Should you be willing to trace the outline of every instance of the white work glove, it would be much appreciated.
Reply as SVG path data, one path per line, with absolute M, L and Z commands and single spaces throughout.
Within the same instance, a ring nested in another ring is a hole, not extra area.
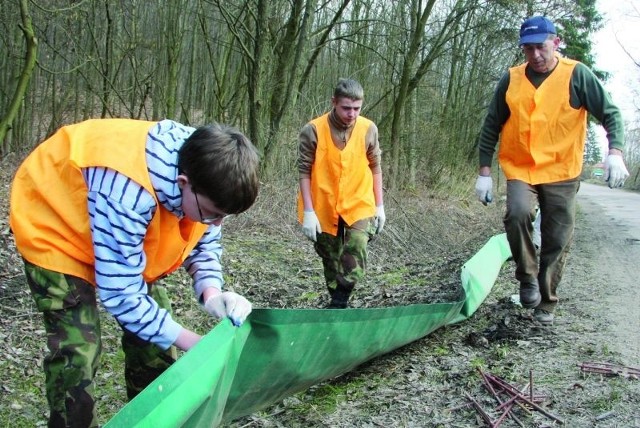
M 486 206 L 487 204 L 492 202 L 493 198 L 492 193 L 492 180 L 491 176 L 483 176 L 479 175 L 476 181 L 475 188 L 476 194 L 481 202 Z
M 610 188 L 623 187 L 625 181 L 629 174 L 621 155 L 612 154 L 607 156 L 605 163 L 605 181 L 607 181 Z
M 539 209 L 538 210 L 536 214 L 536 217 L 533 223 L 533 231 L 532 238 L 533 242 L 537 249 L 541 247 L 541 213 Z
M 318 234 L 322 233 L 321 227 L 318 219 L 314 211 L 304 211 L 303 216 L 302 231 L 305 236 L 314 242 L 316 242 Z
M 376 228 L 376 234 L 380 234 L 383 231 L 386 220 L 386 217 L 384 209 L 384 205 L 378 205 L 376 208 L 376 218 L 375 222 Z
M 211 315 L 219 319 L 227 317 L 230 319 L 234 326 L 240 327 L 252 310 L 252 304 L 244 297 L 234 292 L 222 292 L 222 293 L 208 298 L 204 305 L 205 310 Z

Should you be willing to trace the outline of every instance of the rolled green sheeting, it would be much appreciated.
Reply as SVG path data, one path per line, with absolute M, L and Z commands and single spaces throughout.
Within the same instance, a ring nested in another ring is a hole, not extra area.
M 493 236 L 461 269 L 462 300 L 455 302 L 361 309 L 255 309 L 240 328 L 233 327 L 227 319 L 221 322 L 195 346 L 106 423 L 105 428 L 128 427 L 194 427 L 213 426 L 253 413 L 312 385 L 345 373 L 369 360 L 424 337 L 442 326 L 463 321 L 472 315 L 489 294 L 504 262 L 511 256 L 506 235 Z

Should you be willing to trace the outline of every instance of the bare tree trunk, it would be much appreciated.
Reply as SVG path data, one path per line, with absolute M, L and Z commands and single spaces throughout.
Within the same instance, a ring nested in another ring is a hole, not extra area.
M 279 58 L 273 76 L 278 80 L 271 94 L 269 131 L 265 147 L 265 165 L 269 166 L 277 144 L 281 122 L 284 117 L 293 97 L 295 84 L 298 74 L 297 70 L 305 44 L 307 40 L 308 24 L 312 17 L 316 2 L 315 0 L 304 1 L 296 0 L 292 12 L 286 25 L 286 30 L 279 42 L 280 46 L 278 53 Z
M 391 140 L 392 148 L 390 164 L 390 172 L 387 184 L 392 189 L 398 186 L 401 150 L 400 130 L 403 125 L 403 117 L 404 107 L 408 99 L 410 81 L 412 77 L 412 70 L 417 58 L 421 43 L 422 43 L 427 22 L 432 12 L 435 0 L 429 0 L 424 8 L 421 11 L 422 2 L 418 0 L 412 0 L 410 10 L 412 21 L 411 36 L 406 54 L 404 55 L 400 80 L 398 84 L 397 94 L 393 104 L 393 110 L 391 122 Z
M 253 56 L 249 62 L 247 70 L 249 106 L 248 114 L 249 118 L 248 128 L 249 137 L 262 151 L 264 156 L 265 145 L 260 130 L 260 124 L 263 113 L 263 102 L 262 95 L 264 70 L 263 69 L 265 45 L 267 42 L 267 18 L 269 9 L 268 6 L 269 0 L 257 0 L 257 7 L 255 23 L 255 37 L 253 37 Z
M 6 135 L 11 128 L 14 120 L 18 114 L 28 88 L 31 77 L 36 64 L 37 54 L 37 40 L 33 29 L 32 22 L 28 7 L 28 0 L 20 0 L 20 5 L 21 23 L 20 27 L 24 35 L 26 46 L 25 59 L 23 67 L 6 114 L 0 120 L 0 154 L 3 158 L 8 151 L 9 147 L 4 143 Z
M 105 7 L 106 27 L 106 33 L 104 39 L 104 58 L 102 62 L 102 84 L 103 100 L 101 116 L 103 118 L 107 116 L 108 111 L 108 107 L 110 104 L 110 98 L 112 87 L 111 76 L 113 49 L 113 36 L 112 31 L 113 25 L 113 21 L 110 10 L 109 0 L 105 0 L 104 7 Z
M 166 97 L 165 101 L 167 117 L 175 117 L 176 113 L 180 64 L 180 60 L 182 49 L 182 37 L 184 30 L 182 27 L 182 14 L 183 10 L 181 6 L 178 2 L 168 2 L 168 14 L 164 17 L 167 24 L 166 35 L 167 39 L 166 50 L 167 68 L 168 74 L 166 84 Z

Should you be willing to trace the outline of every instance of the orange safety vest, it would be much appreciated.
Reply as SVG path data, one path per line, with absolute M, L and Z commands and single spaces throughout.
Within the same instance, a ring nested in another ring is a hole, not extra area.
M 158 203 L 147 169 L 145 150 L 149 129 L 157 123 L 124 119 L 98 119 L 62 127 L 51 137 L 39 145 L 26 159 L 17 171 L 11 190 L 10 223 L 19 252 L 28 262 L 47 269 L 76 276 L 95 284 L 94 254 L 87 207 L 88 191 L 81 172 L 84 167 L 106 167 L 117 171 L 144 187 L 156 200 L 158 207 L 148 227 L 144 242 L 146 263 L 143 276 L 148 283 L 178 268 L 206 231 L 207 226 L 185 218 L 181 220 Z
M 366 134 L 372 122 L 361 116 L 357 119 L 348 141 L 342 150 L 336 147 L 332 140 L 329 122 L 329 113 L 310 121 L 315 126 L 318 139 L 314 162 L 311 169 L 311 194 L 315 211 L 323 232 L 336 236 L 338 229 L 338 221 L 340 216 L 349 226 L 359 220 L 374 216 L 376 211 L 373 189 L 373 177 L 366 154 Z M 298 218 L 302 223 L 303 215 L 303 205 L 300 191 L 298 197 Z
M 502 130 L 498 159 L 507 179 L 517 179 L 533 185 L 568 180 L 579 176 L 582 168 L 584 147 L 586 140 L 587 112 L 585 108 L 575 109 L 570 105 L 570 93 L 571 77 L 577 62 L 569 59 L 558 57 L 559 62 L 556 68 L 536 90 L 525 74 L 526 63 L 510 69 L 510 82 L 506 95 L 506 101 L 511 113 Z

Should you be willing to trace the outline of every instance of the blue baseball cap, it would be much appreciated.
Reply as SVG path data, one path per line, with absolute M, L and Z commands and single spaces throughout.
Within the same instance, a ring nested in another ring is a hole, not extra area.
M 521 26 L 519 45 L 521 46 L 525 44 L 537 44 L 542 43 L 547 39 L 550 34 L 557 34 L 553 23 L 545 17 L 541 16 L 536 16 L 525 20 Z

